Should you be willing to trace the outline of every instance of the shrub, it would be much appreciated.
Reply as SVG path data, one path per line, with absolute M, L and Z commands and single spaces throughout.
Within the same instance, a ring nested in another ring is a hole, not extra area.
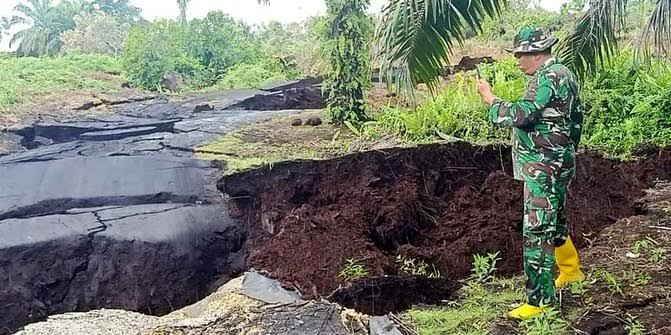
M 186 84 L 195 88 L 210 86 L 224 76 L 229 68 L 238 64 L 255 60 L 254 46 L 247 26 L 220 12 L 210 12 L 205 19 L 192 21 L 187 27 L 176 22 L 163 20 L 135 28 L 130 32 L 123 56 L 123 63 L 126 76 L 131 84 L 149 89 L 157 88 L 164 73 L 168 71 L 175 71 L 184 77 Z
M 599 149 L 610 155 L 625 158 L 630 157 L 636 146 L 646 142 L 664 146 L 671 145 L 671 74 L 671 66 L 663 61 L 657 61 L 647 64 L 637 64 L 631 51 L 623 51 L 608 65 L 584 84 L 582 98 L 584 112 L 586 117 L 583 137 L 585 145 Z
M 62 51 L 69 53 L 107 53 L 117 55 L 122 51 L 129 28 L 129 24 L 123 24 L 114 17 L 103 12 L 93 12 L 84 14 L 75 18 L 75 28 L 61 33 L 60 37 L 63 44 Z
M 479 143 L 484 142 L 506 140 L 510 139 L 509 130 L 489 124 L 487 115 L 488 111 L 487 105 L 480 97 L 475 88 L 474 76 L 470 74 L 457 74 L 441 93 L 431 100 L 418 106 L 415 110 L 405 108 L 389 107 L 380 115 L 374 123 L 369 123 L 370 127 L 381 129 L 383 133 L 394 133 L 406 140 L 421 142 L 437 138 L 455 137 Z M 518 99 L 524 92 L 526 77 L 517 69 L 514 58 L 510 58 L 504 61 L 482 66 L 483 73 L 493 84 L 494 93 L 498 96 L 508 99 Z
M 236 21 L 231 17 L 219 11 L 209 12 L 206 18 L 191 21 L 188 28 L 185 52 L 210 71 L 211 77 L 198 84 L 204 86 L 212 84 L 225 74 L 230 67 L 245 62 L 251 62 L 257 60 L 256 46 L 253 42 L 253 38 L 249 27 L 241 21 Z
M 639 144 L 648 143 L 664 146 L 671 146 L 671 65 L 660 60 L 647 64 L 636 64 L 631 51 L 624 50 L 597 74 L 587 79 L 582 86 L 581 97 L 585 121 L 583 128 L 582 145 L 602 151 L 612 157 L 629 158 Z M 396 107 L 388 107 L 372 122 L 363 126 L 373 129 L 360 133 L 375 134 L 390 133 L 408 141 L 421 142 L 439 138 L 458 138 L 478 143 L 496 141 L 509 142 L 509 131 L 502 127 L 491 125 L 487 119 L 488 107 L 476 92 L 473 74 L 462 74 L 455 76 L 441 93 L 433 99 L 420 105 L 414 110 Z M 507 100 L 518 100 L 524 92 L 529 79 L 517 69 L 515 58 L 511 57 L 491 65 L 483 65 L 483 71 L 488 80 L 493 83 L 493 90 L 496 95 Z
M 258 88 L 273 82 L 281 81 L 287 79 L 284 73 L 276 66 L 256 63 L 252 64 L 243 63 L 234 66 L 229 69 L 227 74 L 223 78 L 214 88 L 221 89 L 244 88 Z
M 156 89 L 159 84 L 164 73 L 170 70 L 175 70 L 177 63 L 194 63 L 180 58 L 188 57 L 184 54 L 185 46 L 185 32 L 180 24 L 172 21 L 160 20 L 149 25 L 137 27 L 131 30 L 123 53 L 122 60 L 125 76 L 132 85 L 148 89 Z

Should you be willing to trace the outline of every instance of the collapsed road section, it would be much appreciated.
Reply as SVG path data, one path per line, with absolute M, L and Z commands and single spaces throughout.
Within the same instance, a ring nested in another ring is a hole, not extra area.
M 518 273 L 522 265 L 522 185 L 511 177 L 510 150 L 504 146 L 478 146 L 458 142 L 444 145 L 431 145 L 407 149 L 393 149 L 356 154 L 327 161 L 285 162 L 266 168 L 224 177 L 219 182 L 219 188 L 231 198 L 231 214 L 249 223 L 249 234 L 245 247 L 249 251 L 248 266 L 267 271 L 286 285 L 309 295 L 326 297 L 369 314 L 377 315 L 406 308 L 415 303 L 435 303 L 450 297 L 456 287 L 450 281 L 462 279 L 470 273 L 473 253 L 499 252 L 502 259 L 498 266 L 501 273 Z M 656 179 L 671 179 L 671 150 L 666 149 L 636 161 L 624 162 L 608 159 L 594 153 L 583 153 L 578 157 L 577 175 L 570 188 L 568 214 L 571 231 L 580 246 L 618 219 L 634 215 L 639 209 L 636 202 Z M 403 279 L 395 260 L 398 255 L 423 261 L 434 266 L 443 278 L 430 283 Z M 339 274 L 348 259 L 357 259 L 365 265 L 372 277 L 343 288 Z M 428 294 L 414 294 L 421 290 Z
M 266 95 L 281 96 L 286 85 L 264 91 L 237 91 L 196 94 L 171 100 L 165 98 L 139 99 L 109 106 L 111 113 L 56 122 L 38 122 L 0 133 L 0 140 L 9 151 L 0 157 L 0 311 L 0 335 L 9 334 L 27 324 L 58 313 L 106 308 L 124 309 L 155 315 L 163 315 L 199 300 L 244 268 L 243 231 L 229 216 L 216 186 L 219 171 L 212 164 L 193 158 L 194 148 L 242 125 L 295 111 L 260 111 L 229 107 L 253 98 L 258 102 Z M 309 91 L 297 82 L 287 89 Z

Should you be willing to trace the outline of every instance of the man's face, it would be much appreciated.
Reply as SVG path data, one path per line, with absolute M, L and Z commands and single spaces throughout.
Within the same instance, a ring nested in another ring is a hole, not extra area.
M 536 54 L 527 54 L 524 53 L 520 54 L 514 54 L 518 61 L 518 66 L 525 74 L 530 75 L 534 75 L 539 66 L 538 62 L 539 56 Z

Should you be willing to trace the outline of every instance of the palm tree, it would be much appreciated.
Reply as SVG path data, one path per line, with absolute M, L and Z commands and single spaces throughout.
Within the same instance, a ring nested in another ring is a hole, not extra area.
M 18 43 L 17 55 L 22 56 L 27 56 L 52 55 L 60 51 L 61 43 L 59 36 L 61 32 L 68 30 L 73 28 L 75 24 L 73 19 L 77 12 L 82 10 L 83 1 L 64 1 L 57 5 L 53 4 L 52 0 L 27 0 L 27 4 L 21 3 L 15 6 L 14 11 L 18 13 L 7 20 L 7 30 L 17 25 L 29 25 L 29 27 L 19 31 L 14 34 L 9 42 L 10 47 Z
M 425 83 L 431 88 L 435 88 L 439 75 L 439 70 L 445 66 L 455 44 L 463 42 L 467 28 L 480 32 L 483 19 L 500 15 L 503 8 L 508 5 L 509 0 L 391 0 L 389 6 L 384 9 L 381 21 L 376 32 L 377 56 L 381 62 L 382 70 L 388 74 L 393 72 L 398 87 L 407 95 L 412 96 L 412 89 L 416 83 Z M 626 12 L 627 0 L 590 0 L 588 9 L 582 16 L 569 34 L 558 47 L 557 53 L 566 65 L 572 68 L 582 78 L 591 73 L 614 53 L 617 47 L 617 32 L 623 25 Z M 658 0 L 655 9 L 640 37 L 640 50 L 658 54 L 671 52 L 671 0 Z
M 89 5 L 91 10 L 99 10 L 113 16 L 123 22 L 132 23 L 137 21 L 140 17 L 141 9 L 130 4 L 130 0 L 92 0 Z
M 187 18 L 186 14 L 187 6 L 190 1 L 191 0 L 177 0 L 177 3 L 179 7 L 180 11 L 180 21 L 184 24 L 188 23 L 187 22 Z

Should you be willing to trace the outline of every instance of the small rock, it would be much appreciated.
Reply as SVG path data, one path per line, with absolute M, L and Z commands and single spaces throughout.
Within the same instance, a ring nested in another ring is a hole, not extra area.
M 370 329 L 370 335 L 403 335 L 394 325 L 391 321 L 388 316 L 372 316 L 369 321 Z
M 181 76 L 177 72 L 171 71 L 167 71 L 163 76 L 161 80 L 161 86 L 173 92 L 178 92 L 182 89 L 183 83 Z
M 99 101 L 89 101 L 74 109 L 77 110 L 89 110 L 95 107 L 100 105 L 102 103 Z
M 210 105 L 208 104 L 201 104 L 196 106 L 195 106 L 193 111 L 196 113 L 207 111 L 211 111 L 215 109 Z
M 299 292 L 295 291 L 289 291 L 283 288 L 279 282 L 268 278 L 254 271 L 245 273 L 242 284 L 242 293 L 251 298 L 262 301 L 269 304 L 276 304 L 280 303 L 287 304 L 296 302 L 302 299 Z
M 303 122 L 302 123 L 302 119 L 298 118 L 296 119 L 294 119 L 291 124 L 293 126 L 301 126 Z
M 37 136 L 33 139 L 33 142 L 42 146 L 46 146 L 54 144 L 54 141 L 51 139 L 45 137 Z
M 322 122 L 321 118 L 317 117 L 312 117 L 308 119 L 305 124 L 308 125 L 313 126 L 317 126 L 322 124 Z
M 641 256 L 637 254 L 632 252 L 628 252 L 624 255 L 628 258 L 635 259 L 640 257 Z

